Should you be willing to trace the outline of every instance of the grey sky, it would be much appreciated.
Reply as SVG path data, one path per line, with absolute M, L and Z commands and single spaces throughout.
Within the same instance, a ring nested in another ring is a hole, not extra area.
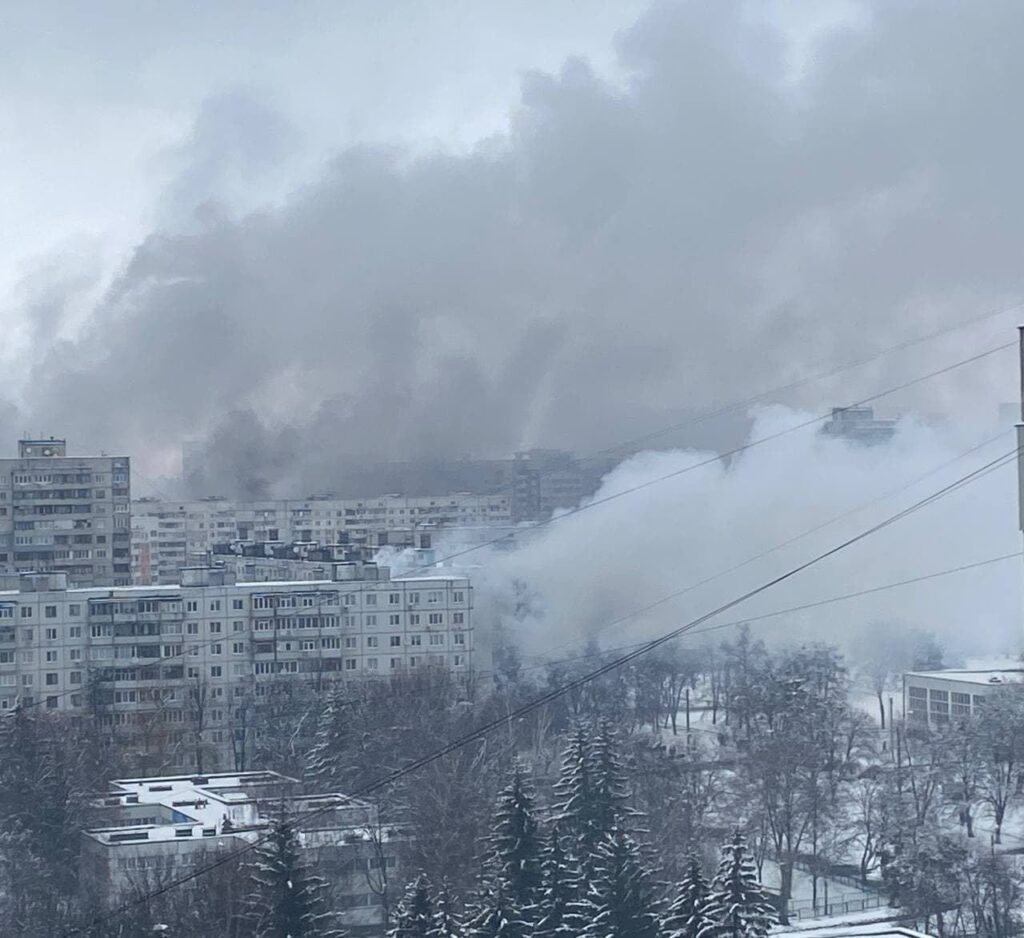
M 77 445 L 130 449 L 152 474 L 169 470 L 182 437 L 208 436 L 223 488 L 235 486 L 242 468 L 292 492 L 326 487 L 344 457 L 505 453 L 528 444 L 599 447 L 707 406 L 794 378 L 821 361 L 839 362 L 1024 295 L 1017 260 L 1022 233 L 1016 165 L 1020 132 L 1009 104 L 1023 68 L 1014 43 L 1024 12 L 1016 3 L 740 4 L 479 4 L 193 4 L 10 5 L 3 12 L 0 79 L 10 92 L 0 107 L 0 208 L 11 221 L 0 238 L 9 367 L 7 427 L 77 433 Z M 886 362 L 794 401 L 804 405 L 847 399 L 993 342 L 1013 317 Z M 901 406 L 974 418 L 1012 386 L 1010 362 L 1001 360 L 902 399 Z

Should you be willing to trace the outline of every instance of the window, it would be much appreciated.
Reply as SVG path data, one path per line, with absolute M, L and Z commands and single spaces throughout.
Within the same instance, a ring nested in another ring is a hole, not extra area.
M 69 616 L 79 616 L 81 613 L 81 604 L 70 604 L 68 607 L 68 612 Z
M 401 594 L 393 592 L 389 594 L 388 600 L 390 605 L 396 605 L 400 604 L 401 600 Z
M 353 636 L 346 636 L 344 642 L 344 648 L 357 648 L 357 638 Z
M 59 682 L 59 678 L 58 673 L 50 672 L 45 675 L 45 682 L 47 686 L 56 686 Z
M 366 626 L 371 627 L 375 627 L 377 624 L 377 615 L 371 614 L 366 616 Z
M 420 596 L 419 592 L 410 592 L 408 595 L 408 600 L 410 605 L 414 605 L 419 604 L 420 600 Z
M 444 620 L 443 613 L 429 613 L 428 616 L 428 625 L 442 625 Z
M 413 646 L 422 646 L 422 636 L 418 634 L 413 635 L 409 636 L 409 644 Z
M 409 616 L 409 624 L 417 627 L 420 623 L 420 613 L 411 613 Z
M 44 614 L 46 618 L 57 618 L 57 605 L 46 605 L 44 608 Z
M 222 630 L 221 623 L 216 621 L 209 622 L 209 630 L 211 634 L 216 634 L 221 633 Z
M 453 656 L 453 662 L 454 666 L 461 666 L 463 663 L 463 656 L 457 654 Z
M 393 669 L 399 668 L 401 665 L 401 658 L 395 657 L 390 658 L 390 668 Z
M 82 684 L 82 671 L 71 671 L 69 674 L 69 683 L 74 684 Z
M 210 651 L 211 655 L 221 655 L 223 647 L 221 643 L 216 643 L 211 646 Z
M 210 605 L 210 611 L 220 611 L 221 607 L 221 600 L 211 600 Z
M 194 600 L 186 600 L 186 612 L 198 612 L 198 601 Z
M 399 614 L 389 614 L 389 625 L 394 626 L 398 626 L 401 622 L 401 618 Z
M 193 635 L 198 634 L 199 628 L 198 623 L 194 622 L 186 623 L 186 634 Z
M 82 654 L 82 649 L 69 649 L 68 656 L 70 661 L 77 661 L 81 660 Z
M 244 609 L 244 602 L 241 598 L 236 598 L 232 600 L 232 608 L 235 610 L 240 610 Z
M 970 715 L 970 694 L 951 692 L 951 714 L 954 716 L 966 716 Z
M 68 632 L 70 638 L 82 638 L 82 626 L 70 626 Z
M 366 646 L 369 648 L 376 648 L 379 644 L 379 639 L 375 636 L 371 636 L 366 638 Z
M 29 606 L 22 606 L 20 609 L 20 616 L 23 618 L 31 618 L 33 614 L 33 609 Z
M 427 600 L 428 604 L 435 604 L 440 603 L 443 595 L 441 591 L 429 591 L 427 595 Z
M 345 661 L 345 670 L 355 670 L 357 666 L 357 659 L 351 658 L 347 658 Z
M 245 648 L 245 642 L 232 642 L 232 653 L 237 655 L 238 654 L 244 654 Z
M 453 637 L 454 644 L 465 646 L 465 633 L 460 632 L 456 632 Z
M 377 598 L 376 594 L 372 593 L 368 593 L 365 598 L 365 602 L 367 606 L 375 606 L 377 603 Z
M 244 631 L 244 621 L 239 620 L 235 620 L 232 624 L 232 631 L 237 633 Z
M 399 647 L 401 644 L 401 636 L 395 635 L 389 637 L 389 647 Z
M 375 658 L 368 658 L 366 662 L 367 669 L 372 670 L 378 670 L 378 659 L 374 657 Z
M 45 636 L 47 640 L 56 640 L 58 636 L 58 630 L 55 628 L 47 628 L 45 631 Z
M 464 624 L 464 612 L 453 612 L 452 615 L 452 620 L 453 624 L 460 625 Z
M 210 667 L 210 676 L 214 678 L 218 678 L 222 676 L 222 666 L 216 665 Z
M 50 651 L 46 651 L 45 656 L 46 662 L 56 662 L 58 658 L 58 653 L 55 649 Z
M 463 603 L 465 598 L 463 591 L 453 591 L 453 602 L 459 604 Z
M 445 636 L 439 633 L 432 633 L 429 637 L 429 644 L 432 646 L 439 646 L 444 644 L 444 640 Z

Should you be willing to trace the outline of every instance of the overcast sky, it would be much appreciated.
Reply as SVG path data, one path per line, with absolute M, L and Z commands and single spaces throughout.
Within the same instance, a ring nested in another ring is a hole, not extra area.
M 6 333 L 0 433 L 10 440 L 23 429 L 69 436 L 75 449 L 127 450 L 144 477 L 174 474 L 182 439 L 205 439 L 214 483 L 227 491 L 259 477 L 281 492 L 327 487 L 340 459 L 368 456 L 498 455 L 532 444 L 596 448 L 978 313 L 1022 300 L 1019 124 L 1011 102 L 1024 70 L 1016 45 L 1024 9 L 1014 2 L 741 3 L 703 2 L 454 2 L 194 3 L 165 2 L 1 4 L 0 24 L 0 297 Z M 842 403 L 1011 336 L 1011 315 L 790 396 L 801 406 Z M 894 401 L 892 407 L 975 420 L 1013 393 L 1012 356 L 1004 356 Z

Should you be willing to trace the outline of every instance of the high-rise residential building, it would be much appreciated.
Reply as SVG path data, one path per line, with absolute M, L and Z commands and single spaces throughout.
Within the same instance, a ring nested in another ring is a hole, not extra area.
M 896 431 L 896 420 L 875 418 L 873 408 L 865 406 L 852 407 L 834 407 L 829 420 L 822 425 L 820 432 L 826 435 L 844 438 L 859 444 L 874 445 L 890 442 Z
M 68 456 L 65 439 L 20 439 L 17 458 L 0 458 L 0 569 L 15 573 L 51 571 L 65 573 L 70 586 L 129 585 L 132 581 L 130 462 L 128 456 Z
M 468 577 L 442 574 L 391 578 L 388 568 L 371 564 L 333 563 L 329 578 L 313 581 L 236 583 L 232 572 L 218 567 L 186 568 L 179 586 L 67 589 L 64 574 L 21 574 L 0 591 L 0 715 L 22 703 L 75 714 L 92 713 L 148 765 L 159 770 L 238 765 L 237 750 L 258 728 L 251 720 L 270 690 L 294 683 L 321 688 L 338 681 L 384 679 L 441 669 L 456 675 L 469 673 L 473 660 L 472 595 Z

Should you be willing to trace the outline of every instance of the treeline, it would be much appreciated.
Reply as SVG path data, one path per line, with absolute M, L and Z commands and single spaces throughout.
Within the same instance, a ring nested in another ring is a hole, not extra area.
M 422 872 L 434 913 L 447 908 L 464 929 L 509 897 L 497 884 L 494 807 L 517 777 L 537 831 L 542 875 L 552 852 L 565 854 L 570 887 L 581 857 L 620 847 L 635 858 L 660 928 L 674 895 L 657 884 L 681 884 L 697 865 L 710 877 L 721 845 L 740 830 L 756 879 L 764 879 L 771 863 L 781 878 L 780 917 L 785 920 L 796 869 L 816 877 L 834 863 L 853 864 L 859 877 L 944 933 L 1002 938 L 1018 926 L 1021 888 L 1015 860 L 991 849 L 989 833 L 1012 843 L 1017 832 L 1005 828 L 1024 792 L 1024 688 L 1011 685 L 990 693 L 981 713 L 953 719 L 935 731 L 898 724 L 881 733 L 877 719 L 850 704 L 854 678 L 871 691 L 890 687 L 895 670 L 876 661 L 852 675 L 837 650 L 821 644 L 769 649 L 742 630 L 735 639 L 701 647 L 660 650 L 586 684 L 514 721 L 499 722 L 520 705 L 599 667 L 608 656 L 592 647 L 570 662 L 528 667 L 513 648 L 501 650 L 494 679 L 461 681 L 440 670 L 383 681 L 317 686 L 294 680 L 274 682 L 229 717 L 248 727 L 233 767 L 272 769 L 302 780 L 310 791 L 358 791 L 494 719 L 501 728 L 374 792 L 384 826 L 397 831 L 398 874 L 382 871 L 373 888 L 394 922 L 409 879 Z M 90 825 L 89 801 L 111 778 L 139 773 L 138 749 L 86 711 L 77 721 L 39 708 L 0 717 L 0 916 L 17 935 L 50 935 L 91 913 L 77 902 L 79 830 Z M 194 884 L 132 909 L 149 924 L 173 924 L 174 934 L 202 936 L 202 920 L 219 922 L 217 934 L 234 934 L 257 887 L 251 866 L 225 866 Z M 602 733 L 615 743 L 614 801 L 588 801 L 599 820 L 575 821 L 566 786 L 566 750 L 600 752 Z M 901 646 L 916 661 L 941 659 L 941 649 L 916 635 Z M 142 933 L 138 931 L 94 931 L 95 935 Z M 567 890 L 573 904 L 586 899 Z
M 764 938 L 776 917 L 760 885 L 744 837 L 738 830 L 724 847 L 717 874 L 708 882 L 697 858 L 690 858 L 685 875 L 668 894 L 659 881 L 646 850 L 634 836 L 646 820 L 630 807 L 627 782 L 612 727 L 606 719 L 591 731 L 579 725 L 570 733 L 552 803 L 540 806 L 526 770 L 516 763 L 509 783 L 498 799 L 484 863 L 471 896 L 460 902 L 444 880 L 437 891 L 423 874 L 410 885 L 394 913 L 390 938 L 727 938 Z

